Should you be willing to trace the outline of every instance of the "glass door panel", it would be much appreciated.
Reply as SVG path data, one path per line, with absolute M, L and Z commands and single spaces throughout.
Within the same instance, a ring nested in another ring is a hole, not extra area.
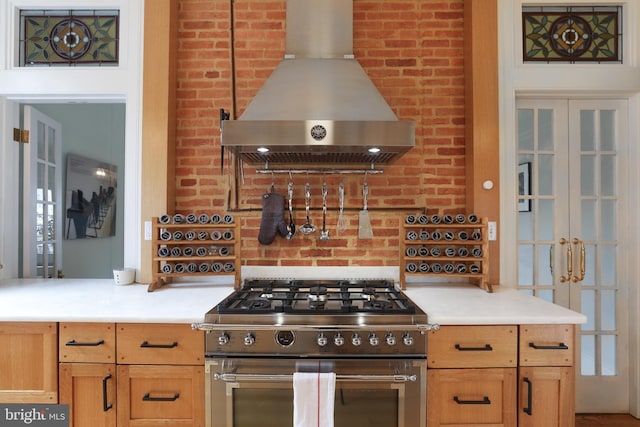
M 626 129 L 627 111 L 626 101 L 584 101 L 524 99 L 518 101 L 518 171 L 522 174 L 524 162 L 530 165 L 530 191 L 520 191 L 518 197 L 518 288 L 522 291 L 581 312 L 587 316 L 588 321 L 580 327 L 577 342 L 577 411 L 582 412 L 618 412 L 628 410 L 628 367 L 621 351 L 627 344 L 628 329 L 621 309 L 627 279 L 622 277 L 620 249 L 625 243 L 620 218 L 623 191 L 620 187 L 625 175 L 620 158 L 627 145 Z

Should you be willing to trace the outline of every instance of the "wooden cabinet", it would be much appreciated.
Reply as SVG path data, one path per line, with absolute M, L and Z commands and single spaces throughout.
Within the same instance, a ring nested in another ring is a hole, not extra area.
M 57 324 L 53 322 L 28 322 L 22 323 L 0 322 L 0 403 L 58 403 L 57 337 Z
M 516 326 L 442 326 L 439 331 L 430 331 L 428 339 L 428 384 L 427 423 L 429 427 L 435 427 L 448 425 L 467 426 L 516 427 L 517 423 L 515 408 L 517 404 L 516 393 L 518 330 Z
M 516 426 L 516 414 L 514 410 L 516 403 L 516 368 L 494 368 L 476 369 L 434 369 L 428 370 L 428 410 L 427 423 L 428 427 L 441 426 L 484 426 L 499 427 Z
M 119 427 L 154 426 L 161 425 L 187 427 L 202 427 L 204 423 L 204 335 L 202 331 L 192 330 L 189 325 L 169 324 L 117 324 L 117 361 L 118 398 L 117 415 Z
M 488 326 L 442 326 L 439 331 L 430 331 L 428 339 L 428 398 L 427 407 L 428 427 L 447 426 L 468 426 L 571 427 L 575 425 L 574 325 L 492 325 Z
M 70 427 L 79 427 L 89 425 L 101 427 L 152 426 L 159 425 L 193 427 L 204 425 L 204 338 L 203 332 L 192 330 L 189 325 L 173 324 L 149 324 L 79 323 L 60 323 L 59 353 L 60 403 L 70 404 Z
M 69 404 L 70 427 L 80 427 L 88 425 L 99 427 L 116 427 L 116 366 L 115 362 L 116 348 L 116 325 L 112 323 L 70 323 L 64 322 L 59 324 L 59 381 L 60 403 Z
M 176 324 L 121 324 L 117 325 L 117 364 L 191 364 L 204 365 L 204 336 L 202 331 L 193 330 L 190 325 Z
M 118 427 L 155 426 L 159 425 L 189 427 L 202 427 L 204 423 L 204 366 L 136 365 L 118 365 Z
M 570 325 L 522 325 L 520 329 L 519 403 L 518 412 L 519 427 L 563 427 L 575 425 L 575 390 L 574 351 L 574 327 Z
M 116 405 L 117 401 L 116 386 L 116 363 L 109 364 L 93 363 L 61 363 L 59 367 L 60 385 L 60 403 L 69 404 L 70 427 L 92 426 L 97 427 L 116 427 Z

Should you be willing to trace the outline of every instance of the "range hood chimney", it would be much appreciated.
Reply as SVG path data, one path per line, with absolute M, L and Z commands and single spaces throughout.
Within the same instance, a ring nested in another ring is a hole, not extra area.
M 413 147 L 415 143 L 415 126 L 413 122 L 399 121 L 353 55 L 353 5 L 351 0 L 287 0 L 286 37 L 286 55 L 238 120 L 226 120 L 221 123 L 222 145 L 237 153 L 250 163 L 281 164 L 387 164 Z

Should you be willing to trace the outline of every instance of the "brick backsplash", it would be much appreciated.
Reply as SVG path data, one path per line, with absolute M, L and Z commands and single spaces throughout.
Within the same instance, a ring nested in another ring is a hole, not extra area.
M 226 169 L 221 173 L 219 108 L 231 111 L 233 116 L 240 115 L 283 56 L 285 49 L 285 0 L 234 0 L 233 39 L 230 0 L 181 0 L 179 18 L 176 156 L 176 212 L 220 213 L 229 207 L 241 223 L 242 261 L 245 265 L 321 266 L 372 265 L 399 266 L 400 224 L 406 214 L 419 212 L 442 213 L 463 211 L 465 203 L 464 78 L 463 53 L 463 0 L 354 0 L 354 55 L 399 118 L 416 122 L 416 147 L 379 175 L 368 175 L 370 215 L 374 233 L 374 240 L 358 240 L 358 212 L 362 207 L 362 175 L 294 175 L 295 220 L 298 226 L 304 223 L 304 185 L 308 178 L 312 189 L 312 222 L 319 227 L 322 221 L 320 188 L 324 178 L 329 186 L 327 223 L 332 239 L 320 242 L 317 232 L 307 236 L 299 234 L 292 241 L 279 237 L 270 246 L 260 245 L 257 240 L 261 215 L 261 195 L 271 189 L 272 176 L 254 173 L 261 165 L 244 165 L 245 180 L 238 188 L 239 200 L 228 206 L 229 180 Z M 338 185 L 341 180 L 345 183 L 347 232 L 339 235 L 336 228 L 338 213 Z M 289 175 L 275 175 L 275 191 L 286 194 Z M 234 109 L 234 80 L 236 105 Z M 232 50 L 236 61 L 231 61 Z

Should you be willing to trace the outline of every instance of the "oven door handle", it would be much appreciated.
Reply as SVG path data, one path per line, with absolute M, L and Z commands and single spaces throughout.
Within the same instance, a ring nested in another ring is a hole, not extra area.
M 372 328 L 379 329 L 389 329 L 422 330 L 420 331 L 440 330 L 440 324 L 415 324 L 413 325 L 325 325 L 321 326 L 311 325 L 285 325 L 277 327 L 281 329 L 300 331 L 307 330 L 315 331 L 338 330 L 371 330 Z M 236 330 L 274 330 L 274 325 L 257 325 L 235 324 L 194 323 L 193 323 L 191 324 L 192 329 L 204 331 L 223 330 L 227 331 Z
M 414 382 L 417 381 L 417 375 L 403 375 L 399 374 L 389 375 L 356 375 L 340 374 L 336 376 L 336 381 L 365 382 L 372 382 L 370 381 L 381 382 L 379 381 L 394 383 Z M 288 381 L 293 381 L 293 375 L 289 374 L 276 375 L 272 374 L 248 374 L 226 373 L 213 373 L 213 379 L 228 382 L 235 382 L 239 380 L 256 381 L 279 381 L 283 382 Z

